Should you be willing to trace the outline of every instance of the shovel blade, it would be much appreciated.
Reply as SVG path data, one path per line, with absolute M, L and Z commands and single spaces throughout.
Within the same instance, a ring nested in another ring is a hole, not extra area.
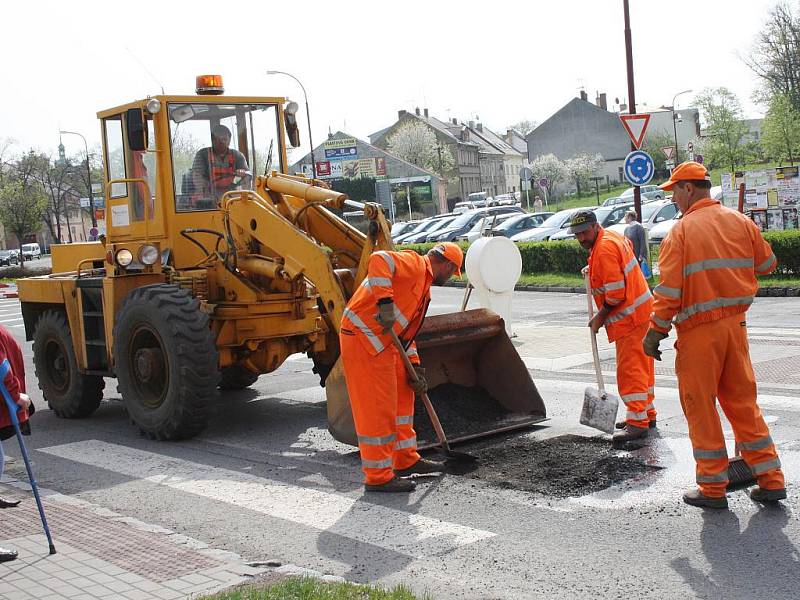
M 613 433 L 617 416 L 619 401 L 616 396 L 606 393 L 601 394 L 599 390 L 591 387 L 586 387 L 584 394 L 584 400 L 582 410 L 580 417 L 580 423 L 597 429 L 606 433 Z

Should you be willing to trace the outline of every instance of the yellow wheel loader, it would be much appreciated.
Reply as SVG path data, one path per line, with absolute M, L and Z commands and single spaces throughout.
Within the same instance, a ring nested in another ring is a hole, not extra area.
M 339 357 L 338 334 L 345 303 L 364 278 L 370 253 L 393 248 L 387 222 L 379 205 L 356 203 L 319 181 L 287 173 L 287 145 L 299 146 L 295 103 L 279 97 L 225 96 L 219 76 L 200 76 L 195 95 L 151 97 L 99 112 L 103 145 L 106 232 L 95 242 L 52 246 L 53 274 L 19 280 L 18 287 L 27 339 L 32 340 L 36 376 L 47 403 L 62 418 L 86 418 L 100 406 L 106 377 L 115 377 L 130 419 L 149 437 L 166 440 L 192 437 L 206 426 L 219 390 L 241 389 L 254 383 L 259 375 L 276 370 L 292 353 L 307 353 L 328 395 L 329 428 L 335 439 L 355 445 L 356 439 Z M 429 318 L 419 335 L 419 353 L 429 371 L 434 399 L 437 385 L 482 386 L 488 403 L 500 407 L 494 420 L 479 423 L 468 432 L 447 431 L 455 439 L 544 420 L 543 402 L 497 316 L 484 310 Z M 365 234 L 335 215 L 347 206 L 363 210 L 369 226 Z

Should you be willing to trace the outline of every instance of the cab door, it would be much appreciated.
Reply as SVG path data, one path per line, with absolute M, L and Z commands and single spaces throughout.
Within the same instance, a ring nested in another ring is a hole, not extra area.
M 135 240 L 147 240 L 164 237 L 164 215 L 157 198 L 160 193 L 152 120 L 150 115 L 146 119 L 141 109 L 136 108 L 103 118 L 103 132 L 106 184 L 106 226 L 108 238 L 112 243 Z

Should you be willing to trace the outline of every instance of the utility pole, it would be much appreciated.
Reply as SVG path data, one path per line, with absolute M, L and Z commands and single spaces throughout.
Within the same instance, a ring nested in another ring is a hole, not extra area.
M 624 18 L 624 31 L 626 51 L 627 83 L 629 102 L 629 114 L 636 114 L 633 62 L 629 7 L 629 0 L 623 0 Z M 641 208 L 641 191 L 639 186 L 634 186 L 634 205 L 638 220 L 640 223 L 642 219 Z M 631 151 L 635 151 L 637 148 L 631 141 Z

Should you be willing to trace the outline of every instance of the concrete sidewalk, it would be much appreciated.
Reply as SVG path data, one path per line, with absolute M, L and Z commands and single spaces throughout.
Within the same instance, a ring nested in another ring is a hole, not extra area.
M 58 554 L 50 555 L 33 496 L 27 484 L 4 476 L 0 493 L 4 497 L 23 501 L 18 507 L 0 511 L 0 547 L 16 549 L 20 554 L 17 560 L 0 564 L 0 598 L 7 600 L 93 600 L 97 599 L 164 600 L 180 599 L 217 591 L 249 580 L 266 570 L 247 566 L 238 555 L 210 548 L 203 543 L 161 527 L 150 525 L 78 499 L 47 490 L 41 490 L 45 512 Z

